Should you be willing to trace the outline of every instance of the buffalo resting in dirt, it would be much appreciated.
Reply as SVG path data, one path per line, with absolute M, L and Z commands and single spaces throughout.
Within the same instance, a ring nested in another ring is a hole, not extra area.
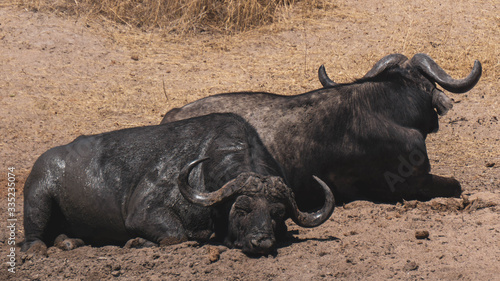
M 333 190 L 337 202 L 347 202 L 360 199 L 382 202 L 393 202 L 403 200 L 428 200 L 435 197 L 458 197 L 461 193 L 461 186 L 457 180 L 430 174 L 430 165 L 425 143 L 427 135 L 438 130 L 438 114 L 443 115 L 453 106 L 452 101 L 435 84 L 452 93 L 464 93 L 473 88 L 480 79 L 482 69 L 479 61 L 475 61 L 472 71 L 466 78 L 458 80 L 452 78 L 426 54 L 416 54 L 411 60 L 400 54 L 394 54 L 381 58 L 363 78 L 347 84 L 338 84 L 329 79 L 322 66 L 319 71 L 319 78 L 324 88 L 294 96 L 287 96 L 258 92 L 227 93 L 207 97 L 167 112 L 161 123 L 174 121 L 215 112 L 233 112 L 243 117 L 256 129 L 269 151 L 282 166 L 289 184 L 295 193 L 299 207 L 312 208 L 321 205 L 321 188 L 311 180 L 313 174 L 323 179 Z
M 212 114 L 163 125 L 131 128 L 95 135 L 79 137 L 71 143 L 48 150 L 36 161 L 24 187 L 24 215 L 25 241 L 22 246 L 23 251 L 43 252 L 57 236 L 56 243 L 62 243 L 62 248 L 70 249 L 85 243 L 97 245 L 115 244 L 122 245 L 126 242 L 133 247 L 158 244 L 167 245 L 189 240 L 208 240 L 212 234 L 230 247 L 241 248 L 247 254 L 268 254 L 275 248 L 276 240 L 286 237 L 285 220 L 290 217 L 301 227 L 314 227 L 320 225 L 330 217 L 335 206 L 333 195 L 330 190 L 321 180 L 317 179 L 324 191 L 324 206 L 315 212 L 307 213 L 299 211 L 292 192 L 283 179 L 280 166 L 266 150 L 255 130 L 239 116 L 231 114 Z

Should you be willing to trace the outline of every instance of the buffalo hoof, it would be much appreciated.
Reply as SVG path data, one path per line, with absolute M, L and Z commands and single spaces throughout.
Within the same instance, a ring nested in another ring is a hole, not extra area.
M 167 246 L 182 243 L 187 241 L 187 238 L 168 237 L 167 237 L 160 240 L 160 246 Z
M 462 193 L 462 189 L 460 183 L 454 178 L 450 178 L 437 176 L 433 176 L 434 183 L 438 190 L 442 193 L 443 197 L 451 197 L 460 198 L 460 197 Z
M 26 252 L 27 255 L 30 256 L 38 255 L 47 256 L 47 247 L 45 243 L 40 240 L 37 240 L 30 243 L 24 243 L 21 249 L 21 251 Z
M 403 195 L 403 199 L 408 201 L 413 200 L 427 201 L 437 197 L 456 198 L 460 198 L 462 191 L 460 183 L 455 179 L 451 177 L 445 177 L 429 174 L 422 176 L 413 178 L 409 180 L 408 187 L 409 192 Z
M 431 175 L 430 181 L 423 185 L 426 186 L 421 190 L 423 195 L 429 199 L 440 197 L 449 197 L 460 198 L 462 190 L 460 183 L 455 179 L 451 177 L 444 177 L 435 175 Z
M 158 245 L 154 243 L 143 238 L 138 237 L 138 238 L 131 239 L 127 241 L 127 242 L 124 246 L 124 248 L 131 249 L 129 248 L 134 248 L 136 249 L 152 247 L 156 246 Z
M 56 238 L 54 242 L 54 246 L 62 250 L 67 251 L 75 249 L 84 245 L 84 244 L 83 240 L 76 238 L 68 238 L 66 235 L 62 234 Z

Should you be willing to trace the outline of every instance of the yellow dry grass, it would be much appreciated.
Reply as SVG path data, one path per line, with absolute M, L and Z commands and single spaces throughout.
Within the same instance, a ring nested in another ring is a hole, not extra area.
M 22 0 L 21 4 L 35 11 L 44 10 L 55 11 L 61 13 L 91 16 L 101 15 L 107 18 L 132 27 L 148 28 L 159 27 L 168 31 L 195 32 L 206 30 L 229 31 L 241 31 L 273 22 L 276 18 L 276 11 L 299 0 L 123 0 L 71 0 Z M 319 0 L 303 0 L 312 6 L 320 5 Z

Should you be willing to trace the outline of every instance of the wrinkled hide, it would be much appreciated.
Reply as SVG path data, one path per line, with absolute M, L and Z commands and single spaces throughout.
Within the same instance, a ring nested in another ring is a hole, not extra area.
M 130 247 L 173 244 L 189 240 L 206 241 L 214 234 L 217 239 L 239 248 L 250 254 L 267 254 L 275 248 L 277 239 L 282 239 L 286 230 L 284 222 L 289 216 L 299 223 L 313 227 L 325 221 L 333 211 L 333 196 L 328 188 L 324 187 L 323 198 L 327 197 L 321 221 L 316 221 L 316 215 L 299 212 L 290 189 L 282 178 L 282 169 L 265 148 L 255 130 L 239 116 L 232 114 L 213 114 L 167 124 L 127 129 L 89 136 L 81 136 L 71 143 L 51 149 L 40 156 L 34 165 L 24 187 L 24 217 L 25 239 L 22 251 L 42 251 L 46 244 L 51 245 L 54 240 L 57 247 L 68 250 L 86 243 L 97 245 L 115 244 Z M 232 190 L 237 191 L 206 204 L 191 200 L 203 194 L 217 194 L 228 190 L 227 185 Z M 210 161 L 196 163 L 186 167 L 192 160 L 208 157 Z M 250 216 L 238 216 L 244 209 Z
M 333 190 L 337 201 L 346 202 L 359 199 L 389 202 L 415 199 L 426 200 L 440 196 L 458 196 L 461 192 L 460 184 L 454 179 L 431 175 L 425 142 L 427 135 L 438 130 L 438 114 L 442 115 L 452 108 L 452 100 L 437 88 L 436 84 L 451 92 L 461 93 L 472 89 L 481 76 L 481 65 L 477 60 L 470 75 L 463 79 L 453 79 L 427 55 L 417 54 L 410 60 L 401 54 L 394 54 L 383 58 L 362 78 L 352 83 L 338 84 L 329 79 L 324 69 L 320 67 L 319 76 L 324 88 L 295 96 L 284 96 L 267 93 L 253 93 L 249 92 L 221 94 L 208 97 L 167 112 L 162 123 L 173 121 L 214 112 L 231 112 L 239 114 L 254 126 L 272 155 L 283 166 L 285 175 L 292 189 L 296 192 L 299 205 L 305 208 L 313 208 L 320 205 L 321 192 L 310 176 L 314 174 L 323 179 Z

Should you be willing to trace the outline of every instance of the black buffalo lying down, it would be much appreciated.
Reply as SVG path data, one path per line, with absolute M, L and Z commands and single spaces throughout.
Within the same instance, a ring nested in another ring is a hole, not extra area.
M 60 234 L 83 239 L 87 243 L 96 245 L 134 243 L 169 245 L 188 240 L 208 240 L 214 232 L 216 237 L 230 247 L 237 247 L 249 254 L 267 254 L 275 248 L 276 240 L 285 237 L 286 229 L 285 220 L 290 217 L 299 225 L 305 227 L 315 227 L 327 220 L 334 210 L 334 198 L 328 187 L 317 178 L 325 193 L 324 206 L 316 212 L 308 213 L 299 211 L 292 192 L 283 180 L 280 166 L 266 150 L 254 129 L 239 116 L 231 114 L 213 114 L 167 124 L 127 129 L 89 136 L 82 136 L 69 144 L 53 148 L 43 154 L 36 162 L 26 182 L 24 190 L 25 197 L 24 214 L 25 240 L 22 251 L 42 252 Z M 61 243 L 70 248 L 81 239 L 67 239 Z
M 240 115 L 256 129 L 271 154 L 283 167 L 285 177 L 296 195 L 298 205 L 304 210 L 322 205 L 322 191 L 312 179 L 313 174 L 324 180 L 333 190 L 337 202 L 347 202 L 360 199 L 387 202 L 416 199 L 425 201 L 435 197 L 461 196 L 461 186 L 455 178 L 441 177 L 430 173 L 431 168 L 425 142 L 427 135 L 438 130 L 438 115 L 444 115 L 453 105 L 452 101 L 438 86 L 453 93 L 463 93 L 472 89 L 480 79 L 482 71 L 480 62 L 476 61 L 469 75 L 463 79 L 452 79 L 429 55 L 417 54 L 410 59 L 400 54 L 392 54 L 383 58 L 362 78 L 351 83 L 337 84 L 330 80 L 322 67 L 319 71 L 319 78 L 324 88 L 294 96 L 285 96 L 266 93 L 254 93 L 248 92 L 220 94 L 204 98 L 167 112 L 162 123 L 175 121 L 216 112 L 231 112 Z

